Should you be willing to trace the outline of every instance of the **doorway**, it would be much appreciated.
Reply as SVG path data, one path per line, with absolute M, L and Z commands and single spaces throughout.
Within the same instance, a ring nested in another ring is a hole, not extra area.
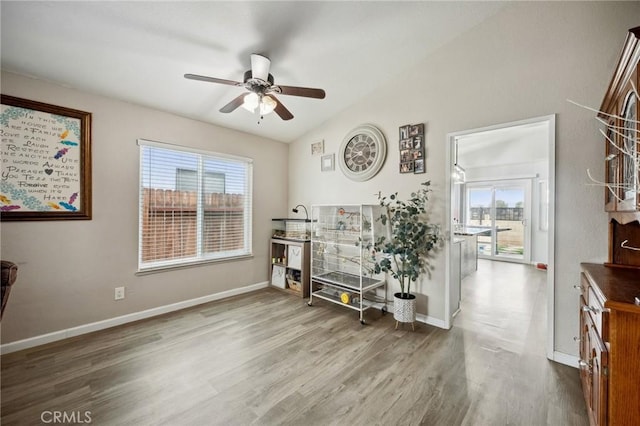
M 445 328 L 452 328 L 454 317 L 460 306 L 462 267 L 459 260 L 465 258 L 465 249 L 460 248 L 459 241 L 477 237 L 477 258 L 498 261 L 541 264 L 546 265 L 547 339 L 547 357 L 553 360 L 554 342 L 554 241 L 555 115 L 540 117 L 447 134 L 447 161 L 450 170 L 446 177 L 447 197 L 448 237 L 446 255 L 445 309 Z

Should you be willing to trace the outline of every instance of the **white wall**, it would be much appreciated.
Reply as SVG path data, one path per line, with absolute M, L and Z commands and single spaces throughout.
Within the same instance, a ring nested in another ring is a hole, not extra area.
M 16 262 L 19 267 L 18 277 L 2 320 L 2 344 L 47 333 L 262 282 L 268 281 L 268 241 L 271 229 L 271 217 L 280 217 L 286 214 L 288 148 L 285 144 L 122 102 L 77 91 L 8 73 L 2 73 L 2 93 L 19 97 L 86 111 L 93 113 L 92 160 L 93 220 L 83 221 L 1 222 L 2 258 Z M 175 143 L 212 151 L 254 158 L 253 241 L 254 258 L 247 260 L 224 262 L 136 277 L 138 238 L 138 184 L 139 154 L 136 142 L 138 138 Z M 115 286 L 126 286 L 126 299 L 114 302 Z
M 628 29 L 636 25 L 640 10 L 640 3 L 594 2 L 514 2 L 503 11 L 442 48 L 411 70 L 399 73 L 394 83 L 380 88 L 292 144 L 289 150 L 289 203 L 375 203 L 375 193 L 399 191 L 404 197 L 428 178 L 434 183 L 433 218 L 445 226 L 446 134 L 556 113 L 556 189 L 555 350 L 576 355 L 579 349 L 572 339 L 578 332 L 578 297 L 572 287 L 579 279 L 580 261 L 605 261 L 607 254 L 607 217 L 603 210 L 601 189 L 587 186 L 586 169 L 601 170 L 604 150 L 593 114 L 568 103 L 567 99 L 598 107 L 607 87 Z M 358 183 L 347 180 L 336 166 L 336 172 L 320 172 L 320 158 L 310 156 L 310 143 L 324 139 L 326 153 L 337 152 L 343 137 L 355 126 L 365 122 L 373 123 L 385 133 L 388 143 L 387 161 L 379 174 L 367 182 Z M 409 123 L 426 123 L 427 173 L 423 175 L 398 174 L 398 127 Z M 419 312 L 441 320 L 444 316 L 445 256 L 441 251 L 438 268 L 417 287 L 424 296 L 420 302 Z M 394 67 L 399 65 L 382 63 L 379 66 Z

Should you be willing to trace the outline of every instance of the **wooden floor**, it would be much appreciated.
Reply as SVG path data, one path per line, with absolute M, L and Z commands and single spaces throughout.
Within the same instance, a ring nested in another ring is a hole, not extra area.
M 79 417 L 87 411 L 93 425 L 355 425 L 588 425 L 587 415 L 581 393 L 578 370 L 545 360 L 545 330 L 544 273 L 523 265 L 482 261 L 478 272 L 463 282 L 463 310 L 449 332 L 419 323 L 413 333 L 410 327 L 395 331 L 392 315 L 367 313 L 368 326 L 359 324 L 357 312 L 319 301 L 310 308 L 302 299 L 270 289 L 211 303 L 170 314 L 3 356 L 1 382 L 1 425 L 39 425 L 44 411 L 63 411 Z

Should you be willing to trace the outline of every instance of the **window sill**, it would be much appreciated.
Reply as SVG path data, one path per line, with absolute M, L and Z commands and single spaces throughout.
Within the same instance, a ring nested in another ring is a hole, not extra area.
M 228 257 L 215 259 L 199 260 L 177 264 L 150 267 L 138 270 L 135 274 L 136 276 L 140 276 L 158 273 L 167 271 L 176 270 L 209 265 L 219 263 L 252 259 L 254 257 L 252 253 L 248 255 L 244 255 L 232 257 Z

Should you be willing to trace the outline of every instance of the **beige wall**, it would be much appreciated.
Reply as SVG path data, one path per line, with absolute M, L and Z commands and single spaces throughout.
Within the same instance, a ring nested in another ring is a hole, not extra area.
M 92 155 L 93 220 L 85 221 L 4 222 L 1 226 L 1 257 L 16 262 L 19 267 L 19 274 L 2 321 L 2 344 L 51 332 L 267 281 L 268 247 L 272 217 L 280 217 L 286 214 L 288 148 L 285 144 L 122 102 L 7 73 L 2 73 L 1 93 L 91 112 L 93 117 Z M 253 259 L 225 262 L 136 277 L 138 237 L 138 175 L 139 167 L 138 138 L 174 143 L 217 152 L 254 158 L 254 192 Z M 114 288 L 118 286 L 126 286 L 126 299 L 114 302 Z
M 289 203 L 374 203 L 377 191 L 385 193 L 399 191 L 405 197 L 424 180 L 430 179 L 434 185 L 433 218 L 444 225 L 445 207 L 446 134 L 454 132 L 556 113 L 556 176 L 555 313 L 556 317 L 555 350 L 576 356 L 578 348 L 571 338 L 578 333 L 578 297 L 572 287 L 579 280 L 579 262 L 584 261 L 604 261 L 607 255 L 607 219 L 602 206 L 602 189 L 587 186 L 586 168 L 601 174 L 604 149 L 593 114 L 568 103 L 567 98 L 597 108 L 604 94 L 628 29 L 638 24 L 640 3 L 578 2 L 520 2 L 511 4 L 503 11 L 442 48 L 409 72 L 399 72 L 394 84 L 378 87 L 371 81 L 372 93 L 291 145 L 289 151 Z M 336 165 L 336 172 L 320 172 L 319 158 L 310 156 L 309 144 L 324 139 L 326 153 L 338 152 L 342 139 L 354 126 L 366 122 L 374 124 L 386 134 L 389 149 L 386 163 L 379 174 L 368 182 L 358 183 L 347 180 Z M 398 127 L 405 124 L 426 122 L 427 171 L 425 175 L 399 175 Z M 419 285 L 419 291 L 426 296 L 419 307 L 419 312 L 442 321 L 444 314 L 444 252 L 439 255 L 439 267 Z M 386 68 L 400 64 L 379 63 Z
M 395 84 L 377 88 L 377 82 L 370 82 L 373 93 L 289 146 L 280 143 L 129 104 L 6 73 L 2 73 L 2 93 L 93 112 L 93 221 L 1 223 L 1 257 L 19 263 L 19 278 L 2 322 L 2 344 L 267 280 L 269 219 L 287 215 L 288 206 L 300 203 L 375 203 L 374 193 L 399 191 L 404 197 L 427 178 L 434 182 L 433 219 L 444 224 L 445 208 L 446 133 L 557 113 L 556 150 L 556 351 L 577 355 L 577 345 L 571 340 L 578 330 L 577 297 L 571 286 L 578 281 L 579 261 L 603 261 L 607 253 L 606 215 L 602 211 L 602 190 L 587 185 L 586 168 L 602 175 L 603 146 L 592 114 L 565 102 L 569 99 L 599 107 L 628 28 L 637 25 L 640 7 L 638 2 L 532 2 L 510 4 L 505 10 L 442 48 L 410 71 L 399 72 Z M 205 149 L 254 158 L 254 258 L 136 277 L 138 148 L 136 138 L 179 143 Z M 326 153 L 337 152 L 345 133 L 365 121 L 377 125 L 387 136 L 389 151 L 383 170 L 369 182 L 357 183 L 346 180 L 336 165 L 336 172 L 320 172 L 319 157 L 311 157 L 309 144 L 324 139 Z M 401 176 L 398 172 L 398 127 L 404 124 L 426 122 L 427 174 Z M 421 299 L 420 312 L 438 320 L 444 316 L 444 266 L 419 285 Z M 126 300 L 113 301 L 114 287 L 123 285 L 127 288 Z M 380 62 L 380 66 L 401 68 L 401 64 Z

